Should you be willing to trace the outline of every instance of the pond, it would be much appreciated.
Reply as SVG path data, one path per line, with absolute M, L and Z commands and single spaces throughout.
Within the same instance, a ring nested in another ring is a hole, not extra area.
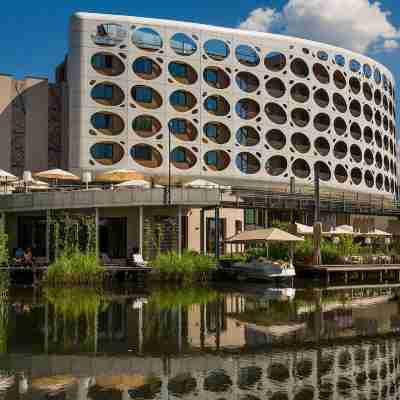
M 115 289 L 10 289 L 0 302 L 0 396 L 9 399 L 85 399 L 100 400 L 157 399 L 233 399 L 237 400 L 280 399 L 396 398 L 398 391 L 400 341 L 397 335 L 400 327 L 399 287 L 354 287 L 341 290 L 326 288 L 282 288 L 241 284 L 236 286 L 184 289 L 175 287 Z

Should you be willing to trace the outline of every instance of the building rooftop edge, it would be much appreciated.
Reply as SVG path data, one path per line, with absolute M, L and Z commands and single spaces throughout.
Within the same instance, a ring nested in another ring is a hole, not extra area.
M 254 31 L 203 24 L 199 23 L 165 19 L 132 16 L 128 15 L 120 15 L 96 13 L 79 11 L 72 14 L 71 18 L 75 18 L 85 20 L 102 20 L 107 19 L 120 22 L 127 22 L 131 19 L 133 23 L 137 23 L 138 20 L 145 24 L 154 24 L 170 26 L 179 26 L 188 29 L 193 29 L 193 27 L 203 30 L 211 30 L 225 34 L 248 35 L 260 38 L 272 37 L 279 40 L 286 40 L 290 39 L 295 43 L 306 45 L 323 47 L 332 51 L 339 51 L 350 55 L 362 57 L 372 63 L 382 66 L 390 76 L 395 86 L 396 86 L 396 81 L 392 72 L 387 66 L 376 60 L 366 55 L 347 49 L 330 44 L 316 41 L 299 37 L 267 32 Z

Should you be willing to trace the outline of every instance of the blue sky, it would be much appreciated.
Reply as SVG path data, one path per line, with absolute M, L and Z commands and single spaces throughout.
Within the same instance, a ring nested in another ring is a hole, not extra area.
M 361 6 L 365 8 L 372 4 L 370 0 L 344 0 L 248 0 L 244 1 L 234 0 L 169 0 L 154 0 L 150 1 L 120 0 L 105 1 L 93 0 L 60 0 L 56 2 L 48 0 L 26 1 L 21 2 L 15 1 L 4 1 L 2 5 L 2 33 L 0 40 L 2 51 L 0 72 L 14 75 L 19 78 L 26 75 L 43 76 L 53 79 L 54 66 L 62 60 L 67 50 L 68 17 L 75 11 L 87 11 L 175 19 L 231 27 L 236 27 L 248 18 L 252 11 L 257 9 L 277 11 L 275 16 L 280 14 L 289 1 L 294 5 L 323 3 L 332 6 L 333 14 L 341 14 L 339 24 L 332 20 L 337 28 L 343 42 L 355 44 L 359 33 L 365 30 L 365 26 L 373 22 L 373 30 L 378 37 L 381 26 L 376 26 L 378 18 L 371 18 L 368 14 L 358 10 L 354 11 L 354 24 L 351 19 L 351 6 Z M 387 65 L 394 72 L 396 80 L 400 80 L 399 48 L 384 51 L 372 45 L 369 48 L 369 55 Z M 385 17 L 392 28 L 397 30 L 400 25 L 400 0 L 380 0 L 380 8 L 384 11 L 390 11 L 391 15 Z M 350 15 L 346 23 L 358 25 L 356 32 L 348 32 L 350 37 L 348 42 L 340 23 Z M 294 14 L 285 16 L 283 24 L 291 25 Z M 292 26 L 280 27 L 279 30 L 293 32 Z M 383 28 L 387 37 L 388 28 L 387 24 Z M 313 13 L 318 11 L 320 7 L 314 7 Z M 302 29 L 297 26 L 294 31 L 297 32 Z M 341 6 L 346 3 L 346 10 Z M 269 19 L 265 26 L 269 26 Z

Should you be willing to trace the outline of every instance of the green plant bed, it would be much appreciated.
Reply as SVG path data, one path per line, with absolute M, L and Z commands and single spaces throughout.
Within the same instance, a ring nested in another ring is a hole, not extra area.
M 210 279 L 214 270 L 216 269 L 216 261 L 212 257 L 191 252 L 185 252 L 181 255 L 173 251 L 170 252 L 162 253 L 155 257 L 150 263 L 153 269 L 153 273 L 151 275 L 152 279 L 156 280 L 186 282 L 205 281 Z
M 44 279 L 47 284 L 54 285 L 93 285 L 101 283 L 103 279 L 104 270 L 100 264 L 98 257 L 94 252 L 81 252 L 77 249 L 73 249 L 75 250 L 62 252 L 48 268 Z

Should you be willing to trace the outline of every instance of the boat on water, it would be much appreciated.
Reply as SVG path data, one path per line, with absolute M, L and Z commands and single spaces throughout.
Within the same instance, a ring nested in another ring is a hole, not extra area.
M 258 257 L 250 256 L 247 260 L 234 262 L 224 263 L 220 264 L 220 270 L 228 274 L 231 278 L 235 278 L 241 280 L 251 279 L 258 280 L 268 280 L 291 279 L 295 277 L 296 275 L 295 269 L 292 263 L 284 263 L 267 259 L 263 257 Z

